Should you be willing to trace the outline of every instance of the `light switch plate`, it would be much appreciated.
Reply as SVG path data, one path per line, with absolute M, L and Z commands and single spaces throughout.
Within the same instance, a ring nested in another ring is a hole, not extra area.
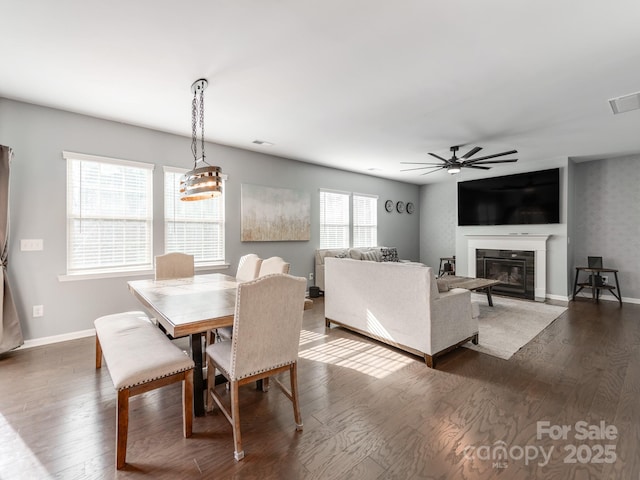
M 43 251 L 43 239 L 21 239 L 21 251 Z

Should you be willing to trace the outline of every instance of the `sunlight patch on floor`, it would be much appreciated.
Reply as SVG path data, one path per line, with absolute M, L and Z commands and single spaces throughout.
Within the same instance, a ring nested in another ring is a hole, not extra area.
M 302 329 L 300 336 L 300 346 L 304 345 L 320 340 L 322 340 L 328 337 L 327 335 Z
M 306 359 L 348 368 L 378 378 L 383 378 L 397 371 L 415 360 L 394 351 L 389 348 L 356 340 L 344 338 L 339 338 L 324 344 L 308 348 L 300 351 L 299 356 Z
M 25 478 L 30 478 L 45 479 L 52 478 L 20 436 L 6 420 L 4 416 L 0 413 L 0 438 L 2 438 L 2 442 L 0 446 L 0 478 L 4 478 L 1 471 L 6 471 L 6 465 L 10 465 L 13 472 L 21 471 L 25 473 Z

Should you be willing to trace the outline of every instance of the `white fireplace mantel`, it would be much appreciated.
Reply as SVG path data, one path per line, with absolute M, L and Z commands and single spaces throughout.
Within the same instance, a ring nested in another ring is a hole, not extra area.
M 546 295 L 546 244 L 550 235 L 534 234 L 513 234 L 509 235 L 466 235 L 468 254 L 468 276 L 472 277 L 476 277 L 476 249 L 483 249 L 508 250 L 516 250 L 531 251 L 535 252 L 535 276 L 534 280 L 535 288 L 535 297 L 536 301 L 545 301 Z

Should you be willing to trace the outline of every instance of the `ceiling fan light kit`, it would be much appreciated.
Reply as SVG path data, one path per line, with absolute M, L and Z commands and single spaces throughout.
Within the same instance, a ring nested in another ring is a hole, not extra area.
M 408 162 L 400 162 L 401 164 L 420 165 L 424 166 L 400 170 L 407 171 L 430 169 L 420 175 L 424 175 L 444 169 L 450 174 L 453 175 L 460 173 L 463 168 L 470 168 L 484 170 L 492 168 L 485 165 L 493 164 L 517 162 L 517 159 L 490 160 L 499 157 L 517 153 L 517 149 L 473 159 L 470 158 L 483 149 L 477 146 L 473 148 L 461 157 L 457 157 L 456 154 L 460 147 L 453 145 L 450 149 L 452 153 L 451 158 L 446 159 L 436 154 L 429 152 L 429 154 L 439 160 L 442 163 Z

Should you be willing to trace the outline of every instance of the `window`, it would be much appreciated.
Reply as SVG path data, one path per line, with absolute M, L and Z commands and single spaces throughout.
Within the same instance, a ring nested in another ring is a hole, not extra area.
M 344 248 L 349 247 L 350 237 L 349 206 L 349 194 L 345 193 L 320 190 L 320 248 Z
M 68 152 L 62 152 L 67 162 L 67 274 L 152 269 L 152 179 L 153 165 Z
M 377 245 L 377 196 L 325 190 L 320 190 L 320 248 L 340 248 L 373 246 Z
M 194 255 L 195 265 L 207 265 L 224 262 L 225 255 L 224 242 L 225 235 L 224 200 L 224 193 L 226 189 L 223 183 L 223 193 L 220 197 L 192 202 L 181 201 L 179 195 L 179 185 L 180 177 L 188 170 L 169 167 L 164 167 L 164 213 L 165 253 L 172 252 L 180 252 Z
M 353 247 L 368 247 L 377 245 L 377 196 L 362 195 L 358 194 L 353 194 Z

